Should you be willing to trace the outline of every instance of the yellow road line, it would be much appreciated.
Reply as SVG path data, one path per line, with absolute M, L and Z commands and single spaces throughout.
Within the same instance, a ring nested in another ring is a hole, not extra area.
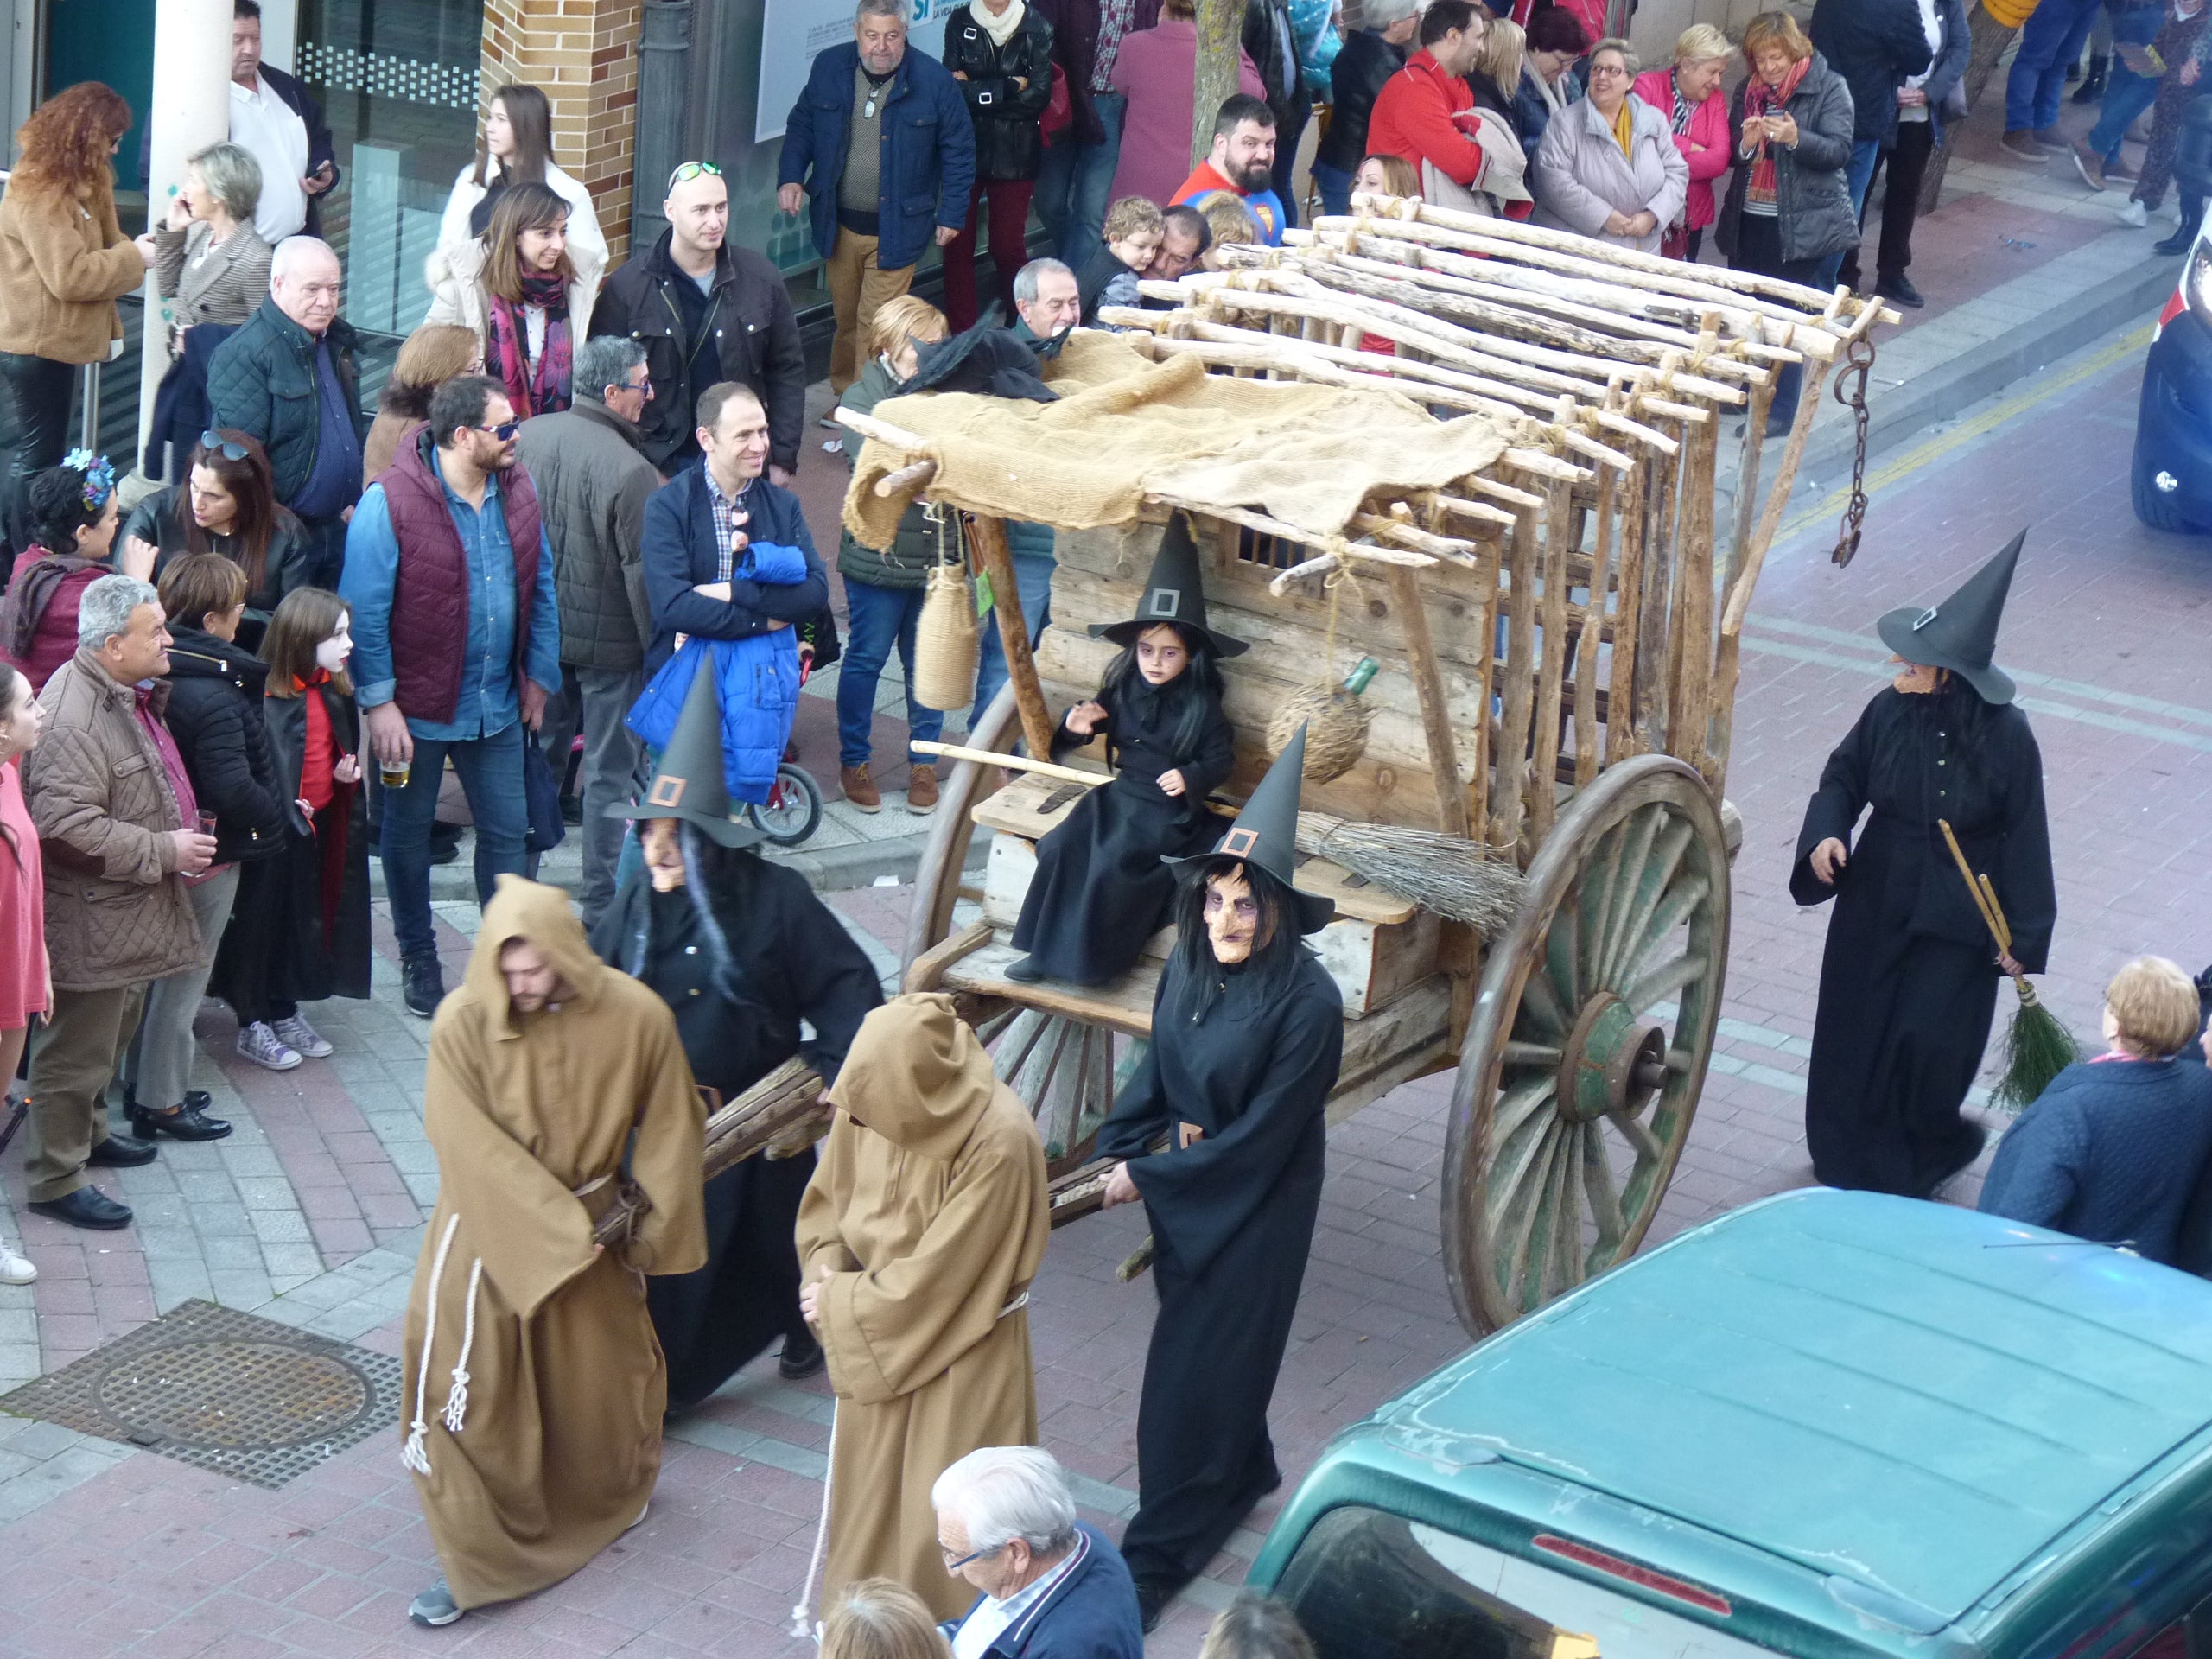
M 2124 358 L 2147 349 L 2152 332 L 2147 324 L 2119 339 L 2101 352 L 2062 373 L 2040 378 L 2032 387 L 1879 466 L 1868 473 L 1864 486 L 1870 499 L 1967 443 L 2006 423 L 2040 404 L 2106 371 Z M 1816 523 L 1839 512 L 1849 493 L 1840 489 L 1830 492 L 1792 518 L 1777 534 L 1777 542 L 1785 542 Z

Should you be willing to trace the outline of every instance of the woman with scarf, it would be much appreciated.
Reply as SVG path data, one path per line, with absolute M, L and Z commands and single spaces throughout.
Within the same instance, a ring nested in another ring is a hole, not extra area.
M 78 651 L 78 608 L 82 592 L 96 580 L 118 572 L 111 556 L 120 517 L 114 469 L 105 457 L 79 449 L 56 466 L 34 476 L 23 493 L 22 520 L 29 556 L 18 563 L 0 608 L 0 653 L 25 672 L 36 690 Z M 150 581 L 150 559 L 126 565 L 124 573 Z
M 1646 252 L 1657 252 L 1662 232 L 1683 212 L 1688 174 L 1666 117 L 1632 93 L 1637 60 L 1626 41 L 1600 41 L 1590 54 L 1588 94 L 1550 121 L 1533 162 L 1537 205 L 1532 222 Z
M 1328 899 L 1294 890 L 1297 806 L 1306 739 L 1302 726 L 1217 847 L 1173 864 L 1184 886 L 1176 907 L 1178 942 L 1154 995 L 1151 1043 L 1098 1134 L 1098 1154 L 1118 1159 L 1104 1195 L 1107 1205 L 1142 1200 L 1151 1223 L 1159 1307 L 1146 1361 L 1137 1429 L 1140 1505 L 1121 1542 L 1147 1631 L 1174 1595 L 1204 1568 L 1256 1502 L 1281 1481 L 1266 1419 L 1294 1314 L 1318 1212 L 1325 1153 L 1325 1104 L 1338 1077 L 1344 1027 L 1341 992 L 1300 938 L 1325 927 L 1333 912 Z
M 1635 82 L 1634 94 L 1666 116 L 1688 171 L 1687 194 L 1681 215 L 1666 229 L 1661 249 L 1662 256 L 1697 261 L 1706 228 L 1716 217 L 1712 181 L 1728 171 L 1732 154 L 1728 102 L 1719 91 L 1732 51 L 1725 35 L 1714 24 L 1694 24 L 1677 37 L 1671 67 L 1643 73 Z
M 2007 676 L 1991 658 L 2024 532 L 1941 604 L 1891 611 L 1877 629 L 1900 668 L 1830 757 L 1806 813 L 1789 887 L 1801 906 L 1836 900 L 1824 952 L 1807 1090 L 1807 1140 L 1816 1179 L 1826 1185 L 1925 1198 L 1980 1155 L 1985 1132 L 1959 1113 L 1983 1058 L 2003 975 L 2043 971 L 2056 914 L 2038 747 Z M 1948 823 L 1974 872 L 1987 875 L 2012 935 L 2009 952 L 1998 952 L 1942 832 Z M 1869 807 L 1872 815 L 1853 844 L 1853 830 Z
M 286 593 L 308 583 L 312 545 L 302 523 L 275 499 L 270 463 L 261 442 L 245 432 L 224 428 L 203 432 L 190 455 L 184 484 L 166 486 L 139 501 L 122 531 L 126 554 L 150 569 L 156 582 L 178 558 L 216 552 L 241 569 L 247 584 L 245 607 L 236 640 L 244 651 L 257 649 L 271 613 Z
M 303 1018 L 299 1004 L 339 996 L 364 1001 L 370 995 L 370 907 L 359 726 L 346 665 L 352 651 L 349 609 L 337 594 L 304 587 L 285 596 L 270 620 L 258 654 L 269 666 L 262 708 L 290 834 L 283 853 L 243 868 L 232 920 L 217 956 L 210 991 L 231 1004 L 238 1018 L 239 1055 L 270 1070 L 293 1070 L 305 1058 L 328 1057 L 334 1047 Z
M 425 323 L 457 323 L 473 329 L 482 345 L 486 372 L 502 383 L 518 420 L 569 409 L 572 399 L 572 346 L 587 336 L 598 272 L 584 273 L 571 257 L 566 231 L 572 210 L 567 201 L 545 184 L 521 183 L 501 192 L 482 237 L 430 254 L 425 274 L 434 296 Z
M 1715 226 L 1715 241 L 1732 268 L 1811 285 L 1825 257 L 1856 245 L 1859 234 L 1846 176 L 1855 131 L 1849 88 L 1815 49 L 1794 16 L 1780 10 L 1755 16 L 1745 29 L 1742 48 L 1752 72 L 1732 95 L 1730 117 L 1737 165 Z M 1792 364 L 1782 370 L 1769 413 L 1768 436 L 1783 435 L 1795 417 L 1802 389 L 1802 365 Z
M 642 867 L 633 869 L 590 934 L 601 960 L 641 981 L 669 1004 L 696 1081 L 709 1092 L 710 1112 L 797 1054 L 832 1083 L 856 1030 L 882 997 L 872 963 L 798 872 L 758 857 L 759 832 L 733 816 L 724 781 L 715 677 L 697 675 L 643 805 L 616 805 L 610 816 L 639 820 Z M 709 1261 L 697 1271 L 651 1279 L 647 1303 L 668 1366 L 667 1410 L 675 1414 L 700 1404 L 779 1336 L 781 1375 L 797 1380 L 823 1370 L 822 1349 L 799 1313 L 799 1268 L 794 1232 L 799 1205 L 817 1160 L 804 1131 L 795 1145 L 776 1145 L 713 1178 L 704 1190 Z M 802 1020 L 814 1034 L 802 1042 Z

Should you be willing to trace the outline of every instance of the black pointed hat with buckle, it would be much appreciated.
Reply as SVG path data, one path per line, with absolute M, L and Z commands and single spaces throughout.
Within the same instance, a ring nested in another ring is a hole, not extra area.
M 1163 860 L 1183 881 L 1200 880 L 1220 866 L 1233 861 L 1255 867 L 1276 879 L 1291 895 L 1300 933 L 1313 933 L 1328 924 L 1335 912 L 1333 903 L 1327 897 L 1296 891 L 1294 880 L 1297 857 L 1295 838 L 1306 741 L 1306 728 L 1302 722 L 1292 741 L 1269 768 L 1220 842 L 1211 852 Z
M 1184 514 L 1173 514 L 1154 562 L 1136 617 L 1126 621 L 1090 625 L 1090 633 L 1126 647 L 1134 646 L 1142 632 L 1164 623 L 1173 623 L 1203 634 L 1220 658 L 1239 656 L 1248 649 L 1246 642 L 1217 632 L 1207 626 L 1198 548 Z
M 1993 663 L 1995 639 L 2025 533 L 2024 529 L 1948 598 L 1926 608 L 1906 607 L 1882 616 L 1877 626 L 1880 639 L 1905 662 L 1948 670 L 1965 679 L 1985 702 L 1997 706 L 2012 702 L 2017 691 L 2012 677 Z
M 637 804 L 618 803 L 606 809 L 607 817 L 626 819 L 674 818 L 694 824 L 718 843 L 735 850 L 758 846 L 766 837 L 734 811 L 727 790 L 721 741 L 720 701 L 711 665 L 702 664 L 692 683 L 645 798 Z

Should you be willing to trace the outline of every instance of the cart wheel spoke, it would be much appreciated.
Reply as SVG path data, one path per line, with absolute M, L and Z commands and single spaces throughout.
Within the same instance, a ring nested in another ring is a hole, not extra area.
M 1581 1124 L 1584 1186 L 1598 1234 L 1597 1247 L 1592 1255 L 1609 1260 L 1626 1233 L 1627 1224 L 1609 1160 L 1609 1151 L 1599 1125 L 1593 1122 Z
M 1580 1189 L 1585 1178 L 1584 1140 L 1578 1125 L 1563 1125 L 1554 1172 L 1553 1247 L 1549 1255 L 1552 1271 L 1547 1274 L 1546 1300 L 1580 1282 L 1583 1277 L 1582 1216 Z
M 1607 964 L 1623 930 L 1650 854 L 1652 844 L 1665 819 L 1664 808 L 1656 804 L 1641 810 L 1615 832 L 1621 855 L 1605 872 L 1608 924 L 1605 938 L 1599 941 L 1591 982 L 1600 986 L 1609 983 Z
M 1643 1013 L 1704 976 L 1709 964 L 1706 956 L 1691 950 L 1649 971 L 1622 992 L 1622 999 L 1633 1011 Z
M 1022 1007 L 986 1021 L 978 1033 L 992 1052 L 995 1074 L 1020 1096 L 1035 1121 L 1046 1154 L 1049 1175 L 1056 1177 L 1089 1160 L 1099 1127 L 1108 1115 L 1126 1071 L 1115 1066 L 1115 1033 L 1074 1018 Z M 1145 1045 L 1135 1043 L 1128 1065 L 1133 1065 Z
M 1711 882 L 1703 874 L 1688 875 L 1676 881 L 1662 899 L 1637 936 L 1624 949 L 1615 982 L 1632 978 L 1644 969 L 1651 957 L 1672 938 L 1676 929 L 1683 925 L 1707 895 Z
M 1669 824 L 1656 840 L 1646 867 L 1638 874 L 1636 887 L 1629 901 L 1624 920 L 1618 931 L 1601 968 L 1599 984 L 1609 988 L 1618 987 L 1629 958 L 1630 943 L 1641 935 L 1661 901 L 1694 833 L 1694 825 L 1685 818 Z
M 1606 1120 L 1629 1143 L 1635 1153 L 1639 1173 L 1646 1164 L 1656 1162 L 1664 1157 L 1665 1150 L 1659 1138 L 1651 1128 L 1637 1119 L 1625 1114 L 1613 1115 Z

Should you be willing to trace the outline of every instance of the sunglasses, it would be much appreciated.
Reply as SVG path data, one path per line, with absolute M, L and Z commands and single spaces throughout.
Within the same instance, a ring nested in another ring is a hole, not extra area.
M 493 435 L 499 441 L 504 442 L 513 440 L 518 432 L 520 423 L 511 421 L 496 426 L 486 426 L 471 429 Z
M 238 442 L 222 439 L 215 429 L 210 429 L 200 434 L 200 445 L 203 452 L 210 455 L 219 454 L 224 458 L 232 461 L 240 461 L 246 458 L 249 452 L 245 445 Z
M 722 175 L 723 169 L 718 164 L 704 162 L 686 162 L 674 168 L 669 177 L 668 187 L 671 188 L 677 183 L 690 181 L 703 175 L 718 177 Z

